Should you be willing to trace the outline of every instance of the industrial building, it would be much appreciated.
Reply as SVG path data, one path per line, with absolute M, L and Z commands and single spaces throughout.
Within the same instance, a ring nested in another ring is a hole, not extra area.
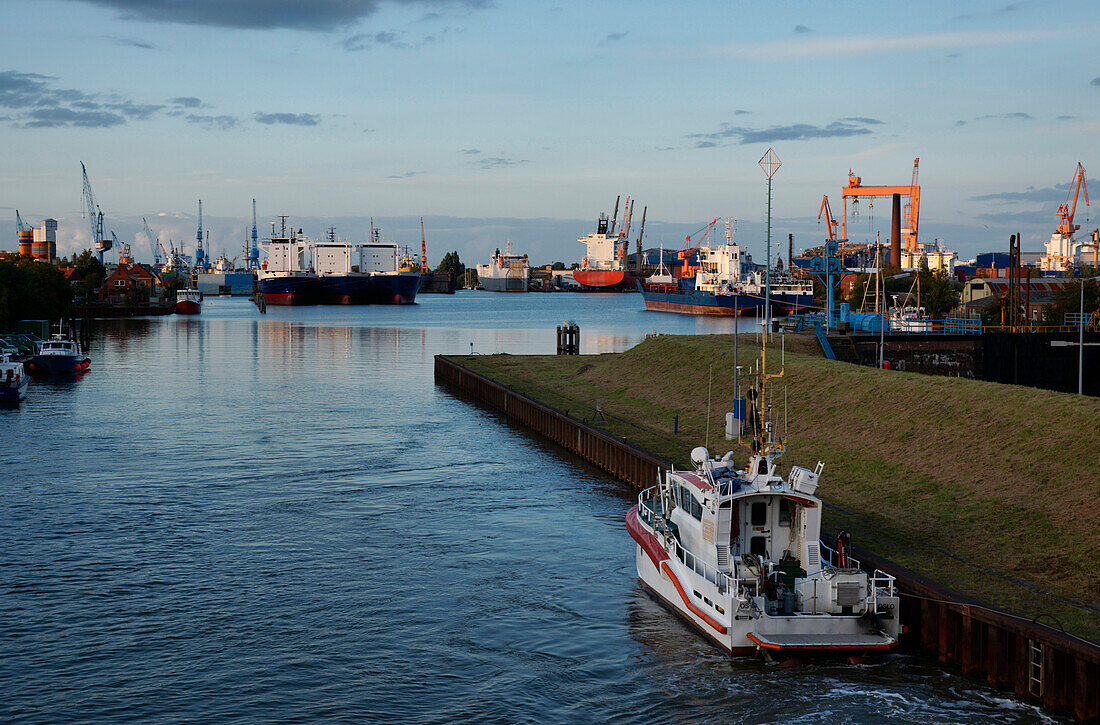
M 56 258 L 56 233 L 58 226 L 57 220 L 51 218 L 43 220 L 41 227 L 35 228 L 25 224 L 17 213 L 18 241 L 18 250 L 20 254 L 32 256 L 37 260 L 48 262 L 53 262 Z

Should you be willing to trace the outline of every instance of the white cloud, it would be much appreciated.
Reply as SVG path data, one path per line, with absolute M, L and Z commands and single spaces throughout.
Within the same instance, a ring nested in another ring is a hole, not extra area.
M 839 36 L 802 37 L 794 41 L 789 40 L 702 46 L 701 51 L 705 56 L 769 60 L 817 57 L 840 57 L 951 48 L 969 48 L 1051 40 L 1068 36 L 1070 30 L 991 30 L 987 31 L 964 31 L 907 35 Z

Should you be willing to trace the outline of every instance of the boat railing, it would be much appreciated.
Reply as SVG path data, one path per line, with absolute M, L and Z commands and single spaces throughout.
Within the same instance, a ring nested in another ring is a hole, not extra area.
M 702 578 L 715 585 L 720 593 L 737 592 L 744 586 L 756 589 L 758 582 L 757 578 L 741 578 L 718 569 L 682 546 L 676 537 L 669 535 L 663 524 L 665 518 L 656 516 L 656 507 L 651 503 L 654 499 L 657 487 L 652 487 L 641 492 L 638 498 L 640 519 L 655 532 L 666 534 L 664 538 L 672 547 L 671 554 Z
M 868 595 L 872 601 L 872 606 L 877 605 L 877 598 L 880 593 L 885 596 L 891 597 L 895 595 L 896 578 L 878 569 L 868 572 Z M 822 550 L 822 561 L 832 566 L 838 566 L 839 555 L 837 551 L 821 542 L 820 546 Z M 860 561 L 849 555 L 847 559 L 849 567 L 863 569 Z

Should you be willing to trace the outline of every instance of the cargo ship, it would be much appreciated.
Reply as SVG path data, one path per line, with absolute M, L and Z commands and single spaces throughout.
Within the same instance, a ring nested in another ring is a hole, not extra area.
M 420 271 L 403 270 L 399 264 L 397 244 L 380 240 L 379 231 L 372 228 L 372 240 L 367 243 L 353 243 L 338 241 L 332 229 L 326 241 L 314 245 L 314 253 L 320 288 L 320 301 L 324 304 L 413 304 L 420 284 Z
M 487 265 L 477 265 L 477 272 L 479 284 L 484 290 L 499 292 L 528 292 L 529 268 L 527 255 L 513 255 L 510 242 L 508 242 L 504 253 L 497 249 Z
M 198 291 L 206 295 L 222 295 L 245 296 L 253 294 L 255 278 L 251 271 L 234 268 L 233 262 L 222 254 L 215 261 L 211 270 L 194 272 L 194 285 Z
M 733 242 L 731 233 L 727 230 L 726 243 L 715 247 L 699 246 L 697 254 L 698 263 L 694 276 L 676 277 L 669 273 L 662 262 L 657 272 L 645 281 L 639 280 L 637 286 L 642 295 L 647 310 L 700 315 L 735 316 L 761 313 L 764 307 L 767 284 L 764 271 L 756 268 L 749 255 Z M 813 306 L 813 284 L 774 274 L 771 281 L 771 299 L 774 312 L 789 314 Z
M 261 244 L 268 256 L 258 273 L 259 289 L 267 305 L 306 305 L 317 304 L 320 300 L 320 284 L 316 273 L 308 261 L 310 241 L 300 230 L 287 236 L 284 216 L 280 236 L 272 235 L 267 243 Z
M 629 196 L 624 209 L 623 223 L 618 234 L 616 230 L 618 210 L 618 199 L 615 213 L 611 219 L 604 213 L 599 214 L 596 232 L 577 239 L 586 246 L 586 252 L 579 269 L 573 272 L 573 279 L 587 291 L 633 291 L 637 278 L 627 267 L 626 260 L 629 227 L 632 207 Z

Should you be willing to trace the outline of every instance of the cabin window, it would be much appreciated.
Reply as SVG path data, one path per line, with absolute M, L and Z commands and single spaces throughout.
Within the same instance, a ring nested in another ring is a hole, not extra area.
M 791 502 L 786 499 L 781 499 L 779 504 L 778 521 L 778 526 L 789 527 L 791 523 Z
M 757 502 L 752 504 L 751 508 L 750 525 L 753 526 L 763 526 L 767 524 L 767 506 L 766 502 Z
M 768 472 L 768 465 L 766 459 L 760 459 L 758 465 L 758 475 L 766 475 Z
M 702 507 L 701 503 L 692 497 L 690 504 L 690 511 L 692 516 L 696 519 L 701 521 L 702 511 Z
M 762 536 L 753 536 L 750 540 L 750 554 L 756 555 L 762 557 L 767 557 L 766 544 L 766 537 Z

